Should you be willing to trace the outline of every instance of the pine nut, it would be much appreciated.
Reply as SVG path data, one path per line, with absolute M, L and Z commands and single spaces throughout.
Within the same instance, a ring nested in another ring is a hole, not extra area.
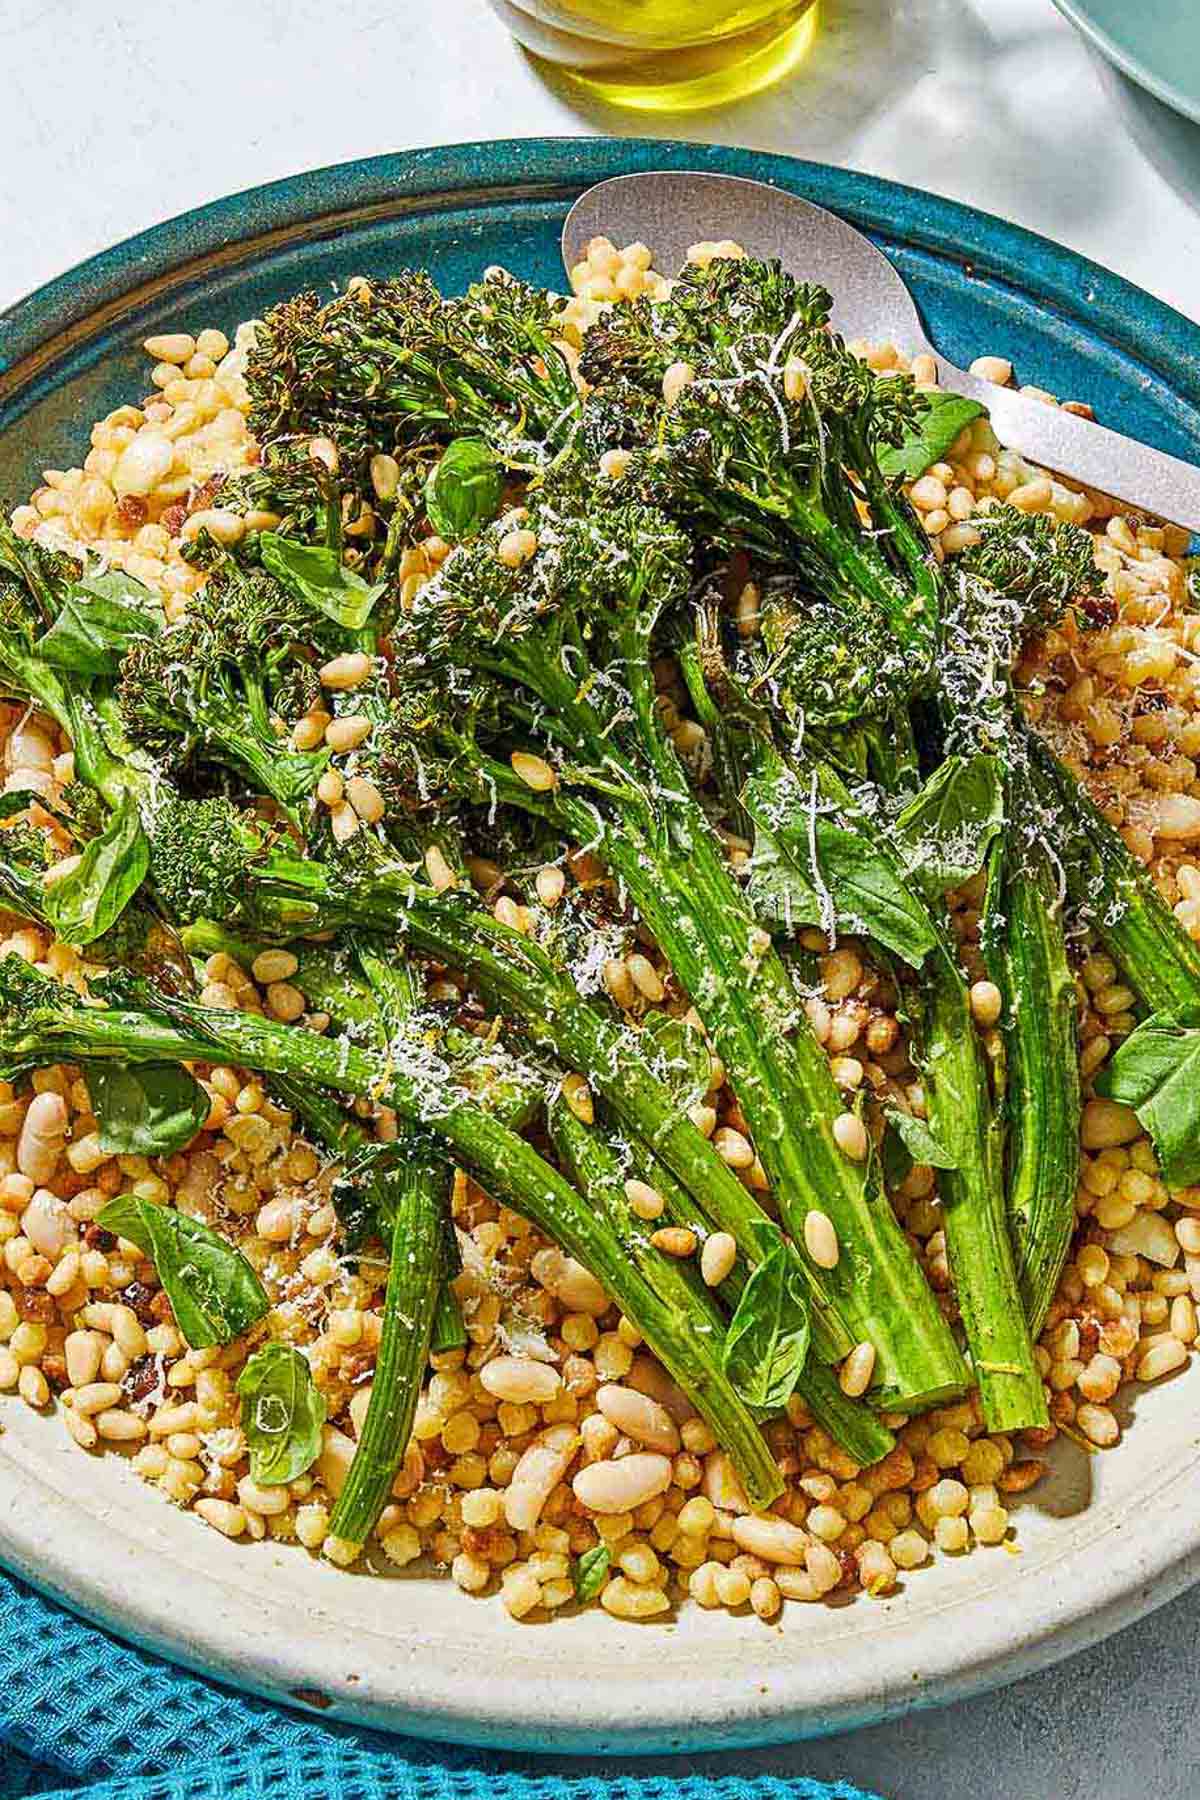
M 785 398 L 793 403 L 803 399 L 808 390 L 807 369 L 802 359 L 793 355 L 786 359 L 783 372 L 783 383 Z
M 649 1221 L 660 1217 L 665 1207 L 663 1196 L 649 1184 L 635 1178 L 628 1178 L 624 1184 L 624 1190 L 632 1210 L 639 1218 Z
M 708 1287 L 717 1287 L 731 1272 L 737 1260 L 737 1245 L 733 1235 L 718 1231 L 707 1238 L 702 1248 L 700 1264 L 703 1279 Z
M 541 756 L 519 751 L 511 753 L 510 760 L 513 771 L 522 782 L 535 792 L 549 792 L 557 785 L 557 778 L 553 769 Z
M 818 1209 L 810 1209 L 804 1218 L 804 1240 L 806 1249 L 812 1261 L 820 1267 L 830 1269 L 836 1267 L 839 1257 L 840 1247 L 835 1229 L 828 1215 Z
M 322 684 L 328 688 L 338 691 L 350 690 L 361 685 L 371 676 L 374 660 L 364 652 L 348 652 L 335 657 L 321 667 L 319 674 Z
M 685 361 L 676 361 L 667 368 L 662 378 L 662 394 L 664 402 L 669 406 L 674 404 L 679 397 L 695 378 L 695 369 Z
M 372 486 L 377 498 L 385 502 L 393 498 L 398 490 L 400 478 L 400 466 L 396 459 L 389 455 L 381 453 L 371 457 L 369 469 Z
M 346 783 L 346 797 L 360 819 L 366 823 L 377 823 L 384 815 L 386 809 L 383 797 L 377 786 L 366 778 L 354 775 Z
M 242 1535 L 247 1529 L 246 1514 L 241 1507 L 219 1498 L 205 1497 L 196 1502 L 193 1510 L 209 1524 L 228 1538 L 233 1539 Z
M 188 333 L 165 333 L 148 337 L 143 343 L 144 352 L 155 362 L 183 365 L 196 353 L 196 340 Z
M 636 1584 L 621 1574 L 608 1582 L 600 1597 L 603 1608 L 613 1616 L 624 1619 L 636 1619 L 656 1616 L 670 1609 L 670 1601 L 662 1588 Z
M 90 1420 L 79 1415 L 71 1405 L 64 1405 L 62 1409 L 63 1423 L 68 1433 L 81 1448 L 88 1450 L 94 1449 L 98 1441 L 98 1434 L 95 1427 Z
M 1183 1366 L 1188 1360 L 1188 1351 L 1180 1341 L 1171 1335 L 1165 1335 L 1153 1341 L 1140 1357 L 1137 1366 L 1137 1380 L 1145 1382 L 1155 1381 Z
M 688 1228 L 673 1226 L 658 1229 L 651 1234 L 650 1242 L 656 1248 L 671 1256 L 678 1258 L 690 1257 L 695 1251 L 698 1239 L 695 1233 Z
M 275 982 L 290 980 L 298 971 L 299 963 L 294 953 L 285 949 L 270 949 L 260 953 L 254 960 L 251 967 L 251 973 L 258 984 L 265 987 Z
M 562 897 L 565 887 L 565 874 L 561 868 L 549 865 L 539 870 L 535 879 L 535 888 L 540 902 L 547 907 L 554 907 Z
M 594 1103 L 590 1089 L 585 1079 L 575 1072 L 564 1077 L 562 1085 L 563 1096 L 568 1107 L 574 1116 L 582 1122 L 589 1125 L 594 1122 Z
M 837 1145 L 848 1158 L 855 1161 L 865 1160 L 869 1150 L 869 1140 L 865 1125 L 857 1115 L 846 1111 L 833 1120 L 832 1133 Z
M 325 727 L 324 742 L 333 753 L 343 753 L 355 748 L 365 741 L 372 729 L 372 721 L 366 715 L 345 715 L 331 720 Z
M 665 987 L 659 974 L 647 957 L 638 952 L 626 958 L 626 966 L 637 989 L 645 998 L 653 1002 L 661 1001 L 665 996 Z
M 1012 382 L 1012 363 L 1003 357 L 986 355 L 976 358 L 970 365 L 970 372 L 988 381 L 1004 386 Z
M 858 1343 L 844 1361 L 839 1376 L 839 1384 L 843 1392 L 851 1397 L 858 1397 L 865 1393 L 870 1384 L 876 1360 L 875 1346 L 868 1341 Z
M 1003 1001 L 1000 989 L 992 981 L 982 980 L 971 985 L 969 996 L 972 1015 L 976 1023 L 985 1027 L 989 1027 L 997 1023 L 1001 1014 Z
M 751 1168 L 755 1159 L 755 1154 L 752 1146 L 742 1133 L 728 1126 L 722 1126 L 714 1133 L 712 1141 L 716 1150 L 728 1167 L 741 1170 Z
M 116 1442 L 136 1442 L 145 1437 L 147 1432 L 146 1423 L 131 1412 L 118 1408 L 112 1408 L 95 1415 L 93 1421 L 100 1437 Z

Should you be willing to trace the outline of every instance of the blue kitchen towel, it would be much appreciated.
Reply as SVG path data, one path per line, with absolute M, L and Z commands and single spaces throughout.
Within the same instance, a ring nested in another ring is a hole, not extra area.
M 316 1800 L 881 1800 L 849 1785 L 817 1783 L 798 1778 L 639 1774 L 635 1762 L 580 1767 L 564 1775 L 532 1759 L 397 1738 L 313 1721 L 210 1683 L 84 1623 L 19 1580 L 0 1571 L 0 1800 Z

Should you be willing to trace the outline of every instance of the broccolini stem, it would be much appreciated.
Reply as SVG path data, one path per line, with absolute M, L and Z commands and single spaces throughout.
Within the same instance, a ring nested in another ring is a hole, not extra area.
M 841 1392 L 836 1373 L 810 1352 L 794 1388 L 816 1422 L 843 1450 L 862 1466 L 872 1465 L 894 1448 L 895 1438 L 876 1413 L 864 1403 Z M 693 1231 L 701 1243 L 712 1233 L 712 1224 L 700 1207 L 650 1151 L 644 1151 L 639 1162 L 640 1175 L 665 1198 L 664 1218 Z M 738 1260 L 717 1291 L 732 1315 L 751 1272 L 763 1259 L 764 1243 L 756 1233 L 738 1238 Z
M 967 990 L 952 945 L 943 942 L 928 956 L 915 989 L 916 1054 L 924 1076 L 929 1127 L 957 1166 L 939 1170 L 938 1181 L 950 1264 L 988 1430 L 1006 1432 L 1049 1423 L 1045 1397 L 1018 1285 L 1005 1201 L 1001 1137 Z
M 711 1298 L 703 1299 L 693 1292 L 683 1266 L 650 1245 L 648 1228 L 628 1209 L 620 1160 L 598 1131 L 580 1122 L 560 1097 L 550 1106 L 550 1133 L 558 1156 L 584 1195 L 619 1239 L 626 1255 L 653 1288 L 672 1322 L 671 1356 L 660 1358 L 734 1461 L 751 1505 L 764 1509 L 782 1491 L 784 1483 L 759 1426 L 726 1377 L 722 1363 L 725 1323 Z
M 825 1211 L 835 1227 L 841 1252 L 834 1269 L 820 1268 L 803 1252 L 811 1292 L 851 1325 L 854 1341 L 869 1340 L 876 1346 L 878 1383 L 870 1399 L 887 1410 L 929 1406 L 962 1392 L 968 1378 L 954 1339 L 882 1189 L 874 1157 L 856 1163 L 840 1150 L 832 1126 L 844 1108 L 823 1051 L 810 1030 L 781 959 L 741 899 L 699 807 L 672 800 L 673 840 L 669 857 L 626 828 L 605 835 L 602 855 L 622 881 L 704 1020 L 733 1083 L 785 1224 L 798 1246 L 804 1244 L 804 1220 L 811 1209 Z
M 52 1026 L 44 1017 L 30 1023 L 27 1032 L 9 1029 L 7 1066 L 15 1071 L 49 1061 L 95 1056 L 139 1063 L 151 1061 L 218 1060 L 274 1074 L 288 1074 L 345 1092 L 386 1098 L 408 1122 L 428 1127 L 445 1143 L 457 1164 L 472 1173 L 494 1198 L 514 1208 L 589 1270 L 686 1392 L 696 1387 L 695 1314 L 665 1303 L 628 1254 L 606 1215 L 588 1202 L 526 1140 L 446 1084 L 438 1067 L 388 1068 L 345 1040 L 334 1042 L 252 1014 L 212 1009 L 162 996 L 161 1010 L 152 1013 L 123 1007 L 71 1008 Z M 728 1426 L 735 1439 L 726 1446 L 753 1503 L 766 1506 L 782 1489 L 773 1461 L 765 1470 L 757 1427 L 747 1435 L 748 1414 L 734 1395 L 736 1416 L 717 1389 L 694 1395 L 700 1412 L 718 1434 Z
M 442 1264 L 442 1220 L 450 1174 L 442 1163 L 416 1156 L 389 1173 L 389 1269 L 378 1353 L 367 1412 L 345 1482 L 330 1519 L 329 1535 L 359 1548 L 365 1543 L 388 1499 L 398 1469 L 406 1453 L 430 1349 Z
M 1081 1108 L 1075 986 L 1068 962 L 1055 881 L 1044 853 L 1034 841 L 1017 847 L 1021 866 L 1012 866 L 1011 846 L 998 839 L 988 879 L 981 943 L 988 972 L 1003 996 L 1004 1114 L 1007 1126 L 1008 1215 L 1021 1294 L 1032 1338 L 1038 1338 L 1064 1266 L 1075 1226 Z
M 1149 875 L 1079 783 L 1032 730 L 1026 729 L 1035 786 L 1054 812 L 1059 837 L 1053 848 L 1060 853 L 1069 895 L 1149 1010 L 1171 1012 L 1200 1005 L 1200 945 L 1189 937 L 1160 898 Z

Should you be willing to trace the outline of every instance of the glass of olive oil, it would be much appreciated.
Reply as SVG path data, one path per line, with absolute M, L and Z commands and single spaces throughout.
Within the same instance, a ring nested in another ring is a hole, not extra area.
M 806 54 L 816 30 L 816 0 L 489 0 L 516 38 L 534 55 L 562 68 L 583 86 L 607 100 L 645 110 L 667 111 L 714 105 L 755 92 L 793 68 Z

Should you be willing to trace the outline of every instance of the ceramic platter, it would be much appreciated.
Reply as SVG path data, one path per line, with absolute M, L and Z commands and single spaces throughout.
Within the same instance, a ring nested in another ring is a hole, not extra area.
M 232 1544 L 144 1487 L 117 1455 L 91 1460 L 70 1443 L 60 1423 L 7 1400 L 0 1410 L 0 1555 L 35 1584 L 117 1633 L 234 1685 L 298 1706 L 319 1704 L 322 1715 L 479 1744 L 582 1751 L 724 1747 L 845 1729 L 1024 1675 L 1132 1620 L 1200 1576 L 1200 1466 L 1195 1379 L 1186 1375 L 1134 1399 L 1130 1434 L 1117 1452 L 1091 1458 L 1065 1444 L 1052 1479 L 1019 1509 L 1016 1551 L 982 1550 L 909 1576 L 891 1599 L 833 1607 L 789 1605 L 778 1628 L 688 1606 L 672 1624 L 622 1625 L 597 1611 L 540 1625 L 514 1624 L 499 1603 L 470 1599 L 446 1580 L 336 1572 L 294 1548 Z M 41 468 L 78 462 L 92 421 L 145 389 L 141 340 L 152 331 L 234 325 L 292 291 L 419 263 L 454 290 L 492 261 L 557 284 L 560 222 L 577 193 L 600 177 L 657 167 L 713 169 L 773 181 L 841 212 L 874 235 L 909 280 L 937 346 L 960 366 L 984 350 L 1011 357 L 1025 380 L 1092 404 L 1100 418 L 1176 454 L 1200 461 L 1200 329 L 1099 268 L 997 220 L 908 189 L 799 161 L 692 145 L 588 139 L 474 144 L 348 164 L 254 190 L 170 222 L 81 266 L 0 316 L 0 492 L 14 502 L 34 487 Z

